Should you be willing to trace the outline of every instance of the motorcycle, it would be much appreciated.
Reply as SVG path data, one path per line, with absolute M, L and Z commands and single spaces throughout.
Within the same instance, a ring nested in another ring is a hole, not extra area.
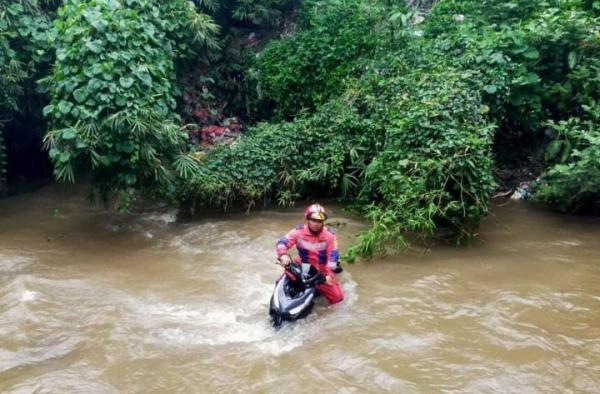
M 276 282 L 273 294 L 271 298 L 269 311 L 274 327 L 280 327 L 285 320 L 291 321 L 305 317 L 311 312 L 314 305 L 314 300 L 319 294 L 318 290 L 314 285 L 325 282 L 325 276 L 319 272 L 316 268 L 307 263 L 298 264 L 292 263 L 285 267 L 284 275 Z

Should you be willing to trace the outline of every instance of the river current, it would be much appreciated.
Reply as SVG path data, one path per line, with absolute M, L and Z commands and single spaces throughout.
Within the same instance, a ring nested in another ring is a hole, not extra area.
M 340 305 L 330 307 L 319 301 L 311 316 L 276 332 L 270 325 L 267 305 L 280 268 L 274 264 L 274 242 L 301 219 L 301 208 L 259 211 L 248 214 L 216 214 L 192 220 L 180 219 L 175 209 L 163 207 L 140 208 L 128 216 L 87 205 L 81 188 L 54 186 L 0 201 L 0 393 L 178 393 L 249 392 L 298 393 L 330 391 L 341 393 L 465 393 L 600 393 L 600 219 L 555 214 L 518 201 L 494 207 L 472 246 L 465 248 L 437 245 L 414 247 L 403 253 L 345 267 L 340 277 L 347 299 Z M 332 214 L 342 253 L 365 223 L 333 206 Z

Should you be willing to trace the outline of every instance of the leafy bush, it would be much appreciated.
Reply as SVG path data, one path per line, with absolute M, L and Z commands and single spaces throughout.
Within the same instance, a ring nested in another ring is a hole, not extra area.
M 371 228 L 359 236 L 358 241 L 349 251 L 349 257 L 353 259 L 356 255 L 370 255 L 377 251 L 383 251 L 390 241 L 400 248 L 406 244 L 405 233 L 412 232 L 425 236 L 442 227 L 451 229 L 456 240 L 463 241 L 473 236 L 482 217 L 487 214 L 489 199 L 494 185 L 490 147 L 493 125 L 486 120 L 480 98 L 473 90 L 471 81 L 477 74 L 444 68 L 439 70 L 430 69 L 420 77 L 410 74 L 388 79 L 385 92 L 374 101 L 383 103 L 374 109 L 378 118 L 386 124 L 383 149 L 366 168 L 359 199 L 363 204 L 363 209 L 372 224 Z
M 53 44 L 56 49 L 56 62 L 51 76 L 44 81 L 52 101 L 43 110 L 53 128 L 45 138 L 56 176 L 59 180 L 74 181 L 76 172 L 92 170 L 94 183 L 102 200 L 107 201 L 112 198 L 115 206 L 126 209 L 134 190 L 170 183 L 173 162 L 184 146 L 184 134 L 177 124 L 176 99 L 179 91 L 176 83 L 175 60 L 183 58 L 195 50 L 200 50 L 216 46 L 213 37 L 217 29 L 208 16 L 196 13 L 192 5 L 184 1 L 157 2 L 149 0 L 90 0 L 86 1 L 65 1 L 55 22 L 56 38 Z
M 479 73 L 452 66 L 452 61 L 439 57 L 439 51 L 413 36 L 412 30 L 396 35 L 393 18 L 383 17 L 398 10 L 382 7 L 355 15 L 367 2 L 316 3 L 301 18 L 306 30 L 295 36 L 292 43 L 275 44 L 266 50 L 267 56 L 284 49 L 290 53 L 269 58 L 269 68 L 261 58 L 261 81 L 282 80 L 279 105 L 291 113 L 297 109 L 291 104 L 302 102 L 301 95 L 314 95 L 321 91 L 323 81 L 332 76 L 331 66 L 314 69 L 306 86 L 297 90 L 286 83 L 295 77 L 307 77 L 296 67 L 290 67 L 288 61 L 305 61 L 301 48 L 316 48 L 322 36 L 327 43 L 328 20 L 341 11 L 359 19 L 362 23 L 344 23 L 344 27 L 331 27 L 336 53 L 348 54 L 355 64 L 340 71 L 339 78 L 334 70 L 332 79 L 341 93 L 337 95 L 326 93 L 320 99 L 309 98 L 306 110 L 299 113 L 293 122 L 262 124 L 236 146 L 207 155 L 185 194 L 196 204 L 226 205 L 242 201 L 250 206 L 262 198 L 276 197 L 280 204 L 317 192 L 347 197 L 371 219 L 372 227 L 360 236 L 348 256 L 367 255 L 383 249 L 390 241 L 403 246 L 408 230 L 429 235 L 440 226 L 452 229 L 456 237 L 463 239 L 472 236 L 480 220 L 487 213 L 487 203 L 493 187 L 490 145 L 493 125 L 484 118 L 488 108 L 481 103 Z M 366 28 L 373 40 L 372 22 L 376 19 L 382 20 L 377 29 L 378 47 L 364 52 L 357 51 L 356 39 L 346 37 L 347 28 Z M 314 111 L 307 108 L 325 102 Z
M 435 46 L 444 53 L 444 58 L 454 54 L 455 64 L 468 69 L 479 71 L 484 82 L 482 94 L 485 102 L 490 108 L 490 116 L 500 127 L 495 136 L 495 151 L 499 160 L 510 163 L 516 160 L 515 152 L 525 148 L 530 154 L 548 138 L 547 124 L 560 128 L 558 140 L 550 143 L 546 156 L 555 156 L 555 148 L 567 144 L 566 134 L 572 137 L 578 131 L 566 132 L 572 127 L 577 131 L 586 105 L 593 107 L 598 103 L 600 87 L 598 56 L 600 52 L 599 20 L 590 11 L 594 6 L 589 2 L 559 2 L 485 1 L 483 6 L 473 2 L 448 0 L 438 2 L 424 28 L 428 35 L 435 39 Z M 540 198 L 564 210 L 572 210 L 577 206 L 584 209 L 592 207 L 586 202 L 592 197 L 584 197 L 574 186 L 564 187 L 555 184 L 542 187 Z M 553 167 L 558 163 L 551 161 L 547 163 L 552 167 L 547 180 L 556 180 L 560 171 L 563 179 L 572 170 L 583 174 L 584 162 L 571 158 L 571 166 Z M 595 171 L 593 166 L 588 166 L 591 173 Z M 592 124 L 597 121 L 586 118 Z
M 21 106 L 27 106 L 32 103 L 22 103 L 18 100 L 33 93 L 32 80 L 36 77 L 42 63 L 47 60 L 45 48 L 50 21 L 46 10 L 40 7 L 37 1 L 31 0 L 27 1 L 8 1 L 0 3 L 0 120 L 6 121 L 11 118 L 11 112 L 18 112 Z
M 306 2 L 299 17 L 300 32 L 268 46 L 259 59 L 259 82 L 281 117 L 294 118 L 294 122 L 262 124 L 232 149 L 224 148 L 205 157 L 199 170 L 190 172 L 191 181 L 183 193 L 189 204 L 229 205 L 241 201 L 250 206 L 260 199 L 276 198 L 282 204 L 318 191 L 346 197 L 370 219 L 371 227 L 360 235 L 347 257 L 366 256 L 385 249 L 390 243 L 402 248 L 407 232 L 425 237 L 441 229 L 449 229 L 458 242 L 470 239 L 488 210 L 488 202 L 495 184 L 492 174 L 492 141 L 500 159 L 525 143 L 529 149 L 542 141 L 546 124 L 559 130 L 558 138 L 548 149 L 561 150 L 561 162 L 548 161 L 552 167 L 540 189 L 540 196 L 556 204 L 566 201 L 568 207 L 589 205 L 597 202 L 596 141 L 597 117 L 581 117 L 582 108 L 590 108 L 598 103 L 598 21 L 581 2 L 475 1 L 442 0 L 433 6 L 431 14 L 423 23 L 415 11 L 391 7 L 385 2 L 348 1 L 332 2 Z M 311 151 L 298 151 L 298 159 L 292 162 L 286 157 L 303 146 L 311 146 Z M 578 146 L 575 150 L 566 150 L 567 144 Z M 587 183 L 579 179 L 591 172 Z
M 550 121 L 547 125 L 557 133 L 557 137 L 549 145 L 546 151 L 546 160 L 553 164 L 540 182 L 536 196 L 541 200 L 545 201 L 555 208 L 564 211 L 573 212 L 585 210 L 600 213 L 600 150 L 600 102 L 593 107 L 584 106 L 588 116 L 584 118 L 575 117 L 557 122 Z
M 342 94 L 345 88 L 344 80 L 362 74 L 365 63 L 386 37 L 381 22 L 387 16 L 385 8 L 362 1 L 352 1 L 330 2 L 310 1 L 305 4 L 300 17 L 300 24 L 303 29 L 295 34 L 270 44 L 260 55 L 258 67 L 261 88 L 264 95 L 275 104 L 276 112 L 281 116 L 289 118 L 304 108 L 312 110 L 336 96 Z
M 2 128 L 14 121 L 15 115 L 20 114 L 25 117 L 40 112 L 40 106 L 35 87 L 35 81 L 46 66 L 50 59 L 46 49 L 47 34 L 50 26 L 49 14 L 55 9 L 53 2 L 39 2 L 35 0 L 23 0 L 21 1 L 4 1 L 0 3 L 0 190 L 6 187 L 7 171 L 7 154 L 5 146 L 5 141 L 2 135 Z M 25 129 L 23 133 L 32 133 L 36 130 Z
M 232 204 L 241 203 L 251 207 L 261 200 L 277 199 L 280 204 L 287 205 L 300 196 L 314 193 L 340 195 L 356 194 L 358 177 L 364 158 L 364 152 L 370 150 L 371 136 L 375 134 L 372 123 L 360 117 L 350 103 L 342 101 L 334 101 L 325 105 L 313 115 L 301 117 L 295 122 L 268 124 L 260 124 L 251 130 L 235 145 L 213 151 L 203 159 L 199 168 L 192 168 L 193 173 L 178 194 L 183 200 L 183 204 L 195 210 L 198 205 L 227 207 Z
M 274 25 L 281 22 L 283 14 L 293 1 L 291 0 L 237 0 L 232 15 L 233 18 L 241 21 L 249 21 L 254 24 L 259 26 L 266 25 Z

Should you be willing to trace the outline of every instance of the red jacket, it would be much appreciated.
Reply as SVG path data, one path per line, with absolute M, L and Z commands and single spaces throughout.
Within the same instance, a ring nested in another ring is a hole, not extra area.
M 314 266 L 322 272 L 334 268 L 338 261 L 339 255 L 335 231 L 326 227 L 325 226 L 319 234 L 315 235 L 309 230 L 308 225 L 298 225 L 277 242 L 276 249 L 278 258 L 289 251 L 292 247 L 296 246 L 298 253 L 298 260 L 302 262 L 307 262 Z

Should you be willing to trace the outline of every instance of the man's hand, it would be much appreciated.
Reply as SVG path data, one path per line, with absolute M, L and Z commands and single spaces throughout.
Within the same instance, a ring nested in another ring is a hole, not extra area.
M 279 260 L 279 265 L 283 266 L 281 267 L 286 267 L 291 263 L 291 259 L 289 255 L 285 254 L 281 256 L 280 256 L 278 260 Z
M 332 285 L 333 283 L 333 277 L 330 275 L 326 275 L 325 279 L 325 283 L 328 285 Z

